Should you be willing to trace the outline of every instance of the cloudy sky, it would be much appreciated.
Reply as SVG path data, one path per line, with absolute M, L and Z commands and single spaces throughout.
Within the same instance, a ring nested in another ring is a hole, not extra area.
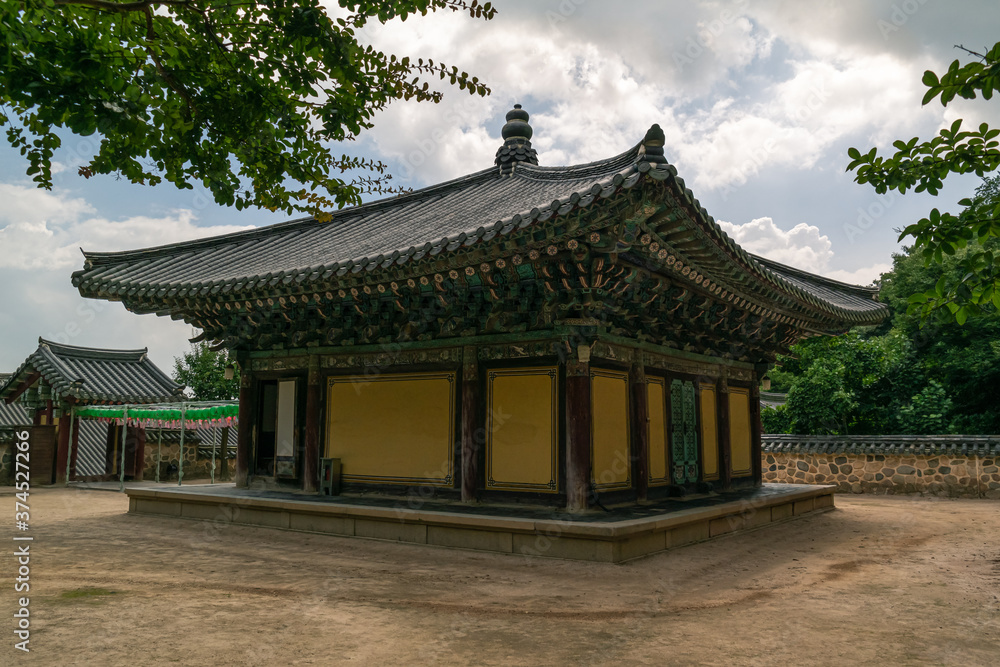
M 1000 125 L 1000 104 L 979 101 L 921 107 L 923 71 L 942 71 L 960 54 L 955 44 L 982 51 L 996 41 L 1000 7 L 995 1 L 895 0 L 721 0 L 717 1 L 498 0 L 498 17 L 486 23 L 448 12 L 366 30 L 363 38 L 389 53 L 435 58 L 481 77 L 494 91 L 486 100 L 448 91 L 441 105 L 396 103 L 378 118 L 376 128 L 347 149 L 390 164 L 397 184 L 417 188 L 491 166 L 505 112 L 517 101 L 529 112 L 541 165 L 582 163 L 618 154 L 638 142 L 651 124 L 659 123 L 667 135 L 666 154 L 710 213 L 749 251 L 841 280 L 867 285 L 890 266 L 898 229 L 923 216 L 933 206 L 955 210 L 957 201 L 975 190 L 976 178 L 955 179 L 937 199 L 915 194 L 879 196 L 845 172 L 848 147 L 888 147 L 894 139 L 928 135 L 957 118 Z M 167 371 L 195 331 L 169 319 L 129 314 L 120 304 L 83 300 L 70 284 L 70 273 L 83 265 L 79 250 L 121 250 L 197 238 L 280 221 L 284 217 L 263 211 L 239 212 L 214 205 L 204 193 L 132 185 L 106 177 L 83 180 L 75 170 L 94 150 L 93 138 L 66 140 L 52 192 L 33 189 L 19 155 L 3 143 L 0 152 L 0 371 L 13 370 L 35 346 L 39 336 L 79 345 L 128 348 L 149 347 L 152 358 Z

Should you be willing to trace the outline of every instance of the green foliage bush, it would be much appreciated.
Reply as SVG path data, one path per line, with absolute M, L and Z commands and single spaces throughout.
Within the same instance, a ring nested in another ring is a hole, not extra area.
M 774 433 L 779 434 L 791 432 L 791 418 L 786 405 L 779 405 L 774 407 L 768 406 L 763 407 L 761 411 L 761 419 L 764 433 Z
M 173 380 L 187 386 L 189 395 L 194 399 L 200 401 L 231 400 L 238 398 L 240 382 L 239 370 L 225 351 L 213 351 L 204 343 L 192 345 L 191 350 L 175 360 Z M 231 363 L 234 367 L 234 377 L 230 380 L 225 379 L 225 367 Z
M 888 305 L 893 315 L 879 327 L 859 327 L 840 337 L 810 338 L 793 347 L 789 357 L 779 358 L 779 368 L 771 372 L 772 389 L 789 393 L 785 411 L 761 412 L 766 432 L 808 434 L 944 434 L 949 433 L 982 434 L 1000 433 L 1000 413 L 996 399 L 1000 382 L 1000 312 L 991 304 L 984 304 L 979 314 L 960 324 L 946 312 L 932 320 L 909 308 L 909 296 L 932 289 L 938 282 L 955 280 L 964 269 L 965 248 L 935 264 L 926 265 L 920 254 L 908 248 L 893 257 L 893 269 L 879 279 L 880 299 Z M 1000 202 L 1000 177 L 989 179 L 977 190 L 976 207 Z M 987 252 L 1000 252 L 1000 240 L 990 237 L 982 243 Z

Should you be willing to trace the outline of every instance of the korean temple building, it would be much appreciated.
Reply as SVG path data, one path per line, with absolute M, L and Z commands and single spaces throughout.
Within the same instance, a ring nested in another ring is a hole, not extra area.
M 143 429 L 130 426 L 125 434 L 125 457 L 121 456 L 120 426 L 85 420 L 71 420 L 71 408 L 98 405 L 121 404 L 148 404 L 179 400 L 183 387 L 173 381 L 149 359 L 147 349 L 118 350 L 71 346 L 39 338 L 38 346 L 13 373 L 0 377 L 0 415 L 17 415 L 17 420 L 32 429 L 31 478 L 33 483 L 43 484 L 66 481 L 68 469 L 70 479 L 101 479 L 119 476 L 123 458 L 126 478 L 142 480 L 145 437 Z
M 82 296 L 122 302 L 132 312 L 170 316 L 203 330 L 202 339 L 235 352 L 242 372 L 237 459 L 237 486 L 255 481 L 316 491 L 322 459 L 340 459 L 345 491 L 400 493 L 497 503 L 522 502 L 574 509 L 761 485 L 759 381 L 777 355 L 805 337 L 841 333 L 853 326 L 876 324 L 888 313 L 873 289 L 847 285 L 748 254 L 724 233 L 664 157 L 664 134 L 655 124 L 637 146 L 609 159 L 568 167 L 539 166 L 527 113 L 518 106 L 508 112 L 494 166 L 463 177 L 399 196 L 335 212 L 326 223 L 307 218 L 207 239 L 127 252 L 86 252 L 84 268 L 72 276 Z

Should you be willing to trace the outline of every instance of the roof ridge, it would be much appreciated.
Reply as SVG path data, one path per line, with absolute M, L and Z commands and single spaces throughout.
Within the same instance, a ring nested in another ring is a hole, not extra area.
M 814 282 L 824 283 L 832 287 L 843 289 L 847 289 L 863 293 L 867 296 L 872 297 L 879 293 L 879 288 L 875 287 L 863 286 L 840 281 L 783 264 L 773 260 L 748 252 L 747 254 L 756 261 L 770 268 L 775 268 Z
M 564 174 L 569 177 L 585 177 L 589 171 L 620 162 L 623 169 L 634 163 L 640 143 L 613 157 L 575 165 L 557 166 L 542 166 L 520 163 L 512 174 L 501 175 L 496 167 L 488 168 L 400 195 L 387 197 L 355 206 L 342 208 L 331 213 L 331 221 L 321 223 L 312 216 L 304 217 L 219 235 L 139 249 L 108 252 L 94 252 L 81 249 L 86 260 L 92 264 L 100 264 L 104 261 L 120 260 L 133 257 L 147 259 L 170 253 L 176 250 L 191 250 L 206 246 L 217 246 L 228 241 L 234 242 L 286 232 L 293 227 L 332 224 L 340 219 L 344 222 L 353 218 L 380 212 L 384 209 L 410 205 L 451 189 L 458 185 L 472 183 L 489 178 L 516 178 L 534 175 Z
M 534 172 L 543 173 L 557 172 L 566 173 L 576 176 L 578 172 L 584 172 L 621 161 L 623 168 L 627 166 L 634 166 L 638 155 L 638 150 L 641 145 L 641 142 L 622 152 L 611 157 L 574 165 L 554 166 L 537 165 L 526 163 L 519 164 L 513 175 L 518 176 Z
M 415 202 L 461 183 L 472 182 L 486 176 L 495 174 L 496 168 L 489 168 L 440 183 L 432 185 L 400 195 L 391 196 L 354 206 L 344 208 L 331 212 L 332 220 L 322 223 L 316 220 L 314 216 L 307 216 L 224 234 L 140 249 L 108 252 L 89 252 L 81 249 L 86 259 L 91 261 L 109 259 L 123 259 L 131 256 L 152 257 L 167 251 L 182 249 L 191 249 L 206 245 L 217 245 L 222 241 L 230 240 L 237 241 L 258 236 L 266 236 L 298 226 L 317 224 L 328 225 L 338 218 L 349 218 L 358 214 L 367 214 L 397 205 L 406 205 Z
M 142 361 L 142 357 L 148 354 L 148 347 L 136 349 L 112 349 L 77 346 L 52 341 L 39 337 L 38 342 L 40 347 L 44 345 L 54 352 L 61 352 L 68 356 L 85 357 L 91 355 L 98 355 L 103 358 L 113 355 L 134 357 L 135 356 L 141 357 L 135 361 Z

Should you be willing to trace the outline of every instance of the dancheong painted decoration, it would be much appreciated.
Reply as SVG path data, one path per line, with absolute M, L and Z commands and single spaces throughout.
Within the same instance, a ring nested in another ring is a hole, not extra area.
M 331 466 L 340 466 L 345 492 L 421 493 L 483 500 L 540 502 L 578 508 L 607 500 L 619 502 L 760 484 L 757 380 L 777 355 L 805 336 L 840 333 L 855 325 L 877 323 L 887 315 L 872 289 L 846 285 L 748 254 L 724 233 L 664 157 L 664 135 L 655 124 L 635 147 L 605 160 L 568 167 L 542 166 L 532 145 L 528 114 L 517 106 L 507 116 L 502 145 L 491 168 L 419 191 L 335 212 L 327 223 L 308 218 L 208 239 L 128 252 L 89 252 L 72 280 L 84 296 L 120 301 L 132 312 L 168 315 L 202 330 L 201 339 L 235 351 L 242 370 L 237 468 L 240 485 L 253 480 L 314 490 Z

